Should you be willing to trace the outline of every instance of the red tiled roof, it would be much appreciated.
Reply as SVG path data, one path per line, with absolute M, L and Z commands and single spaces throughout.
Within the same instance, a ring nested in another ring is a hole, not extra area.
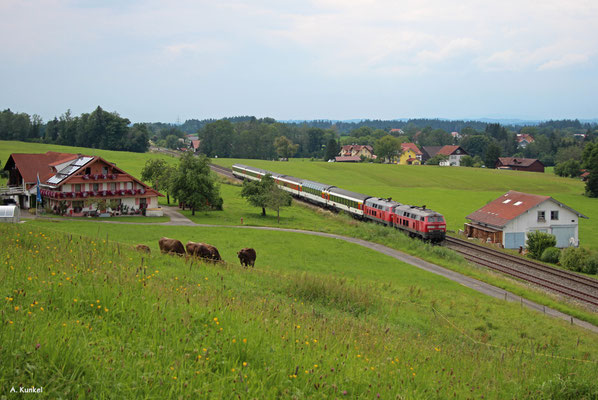
M 518 142 L 525 140 L 529 143 L 530 143 L 534 142 L 534 138 L 528 134 L 520 134 L 516 136 L 518 137 L 517 138 Z
M 422 155 L 422 153 L 415 143 L 402 143 L 401 145 L 402 151 L 406 151 L 407 149 L 411 149 L 417 155 Z
M 436 154 L 451 156 L 456 150 L 460 148 L 460 146 L 454 145 L 444 145 Z M 462 149 L 461 148 L 462 154 L 467 155 L 467 153 Z
M 193 149 L 198 149 L 201 141 L 199 140 L 192 140 L 192 145 Z
M 551 198 L 548 196 L 542 196 L 513 191 L 509 192 L 489 203 L 483 207 L 465 217 L 474 222 L 487 224 L 498 227 L 504 227 L 507 223 L 530 209 L 543 202 Z
M 10 154 L 25 183 L 37 183 L 37 174 L 39 173 L 40 182 L 44 182 L 56 173 L 52 170 L 52 165 L 55 165 L 77 158 L 77 155 L 66 153 L 50 152 L 44 153 L 32 154 L 16 153 Z
M 535 159 L 522 158 L 506 157 L 500 157 L 498 162 L 504 166 L 510 166 L 527 167 L 531 165 L 535 162 L 537 161 L 541 164 L 543 165 L 539 160 Z

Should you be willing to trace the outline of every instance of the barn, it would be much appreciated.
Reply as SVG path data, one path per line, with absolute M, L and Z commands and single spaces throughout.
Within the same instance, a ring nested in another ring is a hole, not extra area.
M 509 157 L 500 157 L 496 163 L 494 168 L 501 169 L 507 169 L 520 171 L 539 172 L 544 173 L 545 169 L 544 164 L 540 161 L 536 159 L 521 158 Z
M 534 195 L 515 191 L 510 191 L 465 217 L 471 222 L 465 224 L 465 232 L 468 237 L 478 238 L 490 243 L 500 243 L 504 248 L 517 249 L 521 246 L 525 247 L 528 232 L 540 231 L 555 235 L 557 240 L 557 247 L 579 246 L 578 227 L 578 218 L 589 218 L 549 196 Z

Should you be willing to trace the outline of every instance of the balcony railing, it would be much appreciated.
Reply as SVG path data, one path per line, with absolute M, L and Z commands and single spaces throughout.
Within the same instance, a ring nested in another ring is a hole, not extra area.
M 93 197 L 99 197 L 116 196 L 120 197 L 130 195 L 142 195 L 146 193 L 146 191 L 143 187 L 139 189 L 130 189 L 108 190 L 89 191 L 73 192 L 62 192 L 43 189 L 41 191 L 41 195 L 44 197 L 56 199 L 83 199 Z

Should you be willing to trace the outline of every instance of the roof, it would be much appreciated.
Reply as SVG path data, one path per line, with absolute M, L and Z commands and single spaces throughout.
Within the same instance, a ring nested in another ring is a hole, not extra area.
M 363 149 L 364 148 L 370 151 L 371 152 L 373 152 L 373 147 L 369 145 L 344 145 L 346 146 L 342 146 L 341 150 L 344 151 L 351 151 L 354 149 L 355 151 L 359 151 Z
M 410 149 L 417 155 L 421 155 L 422 153 L 415 143 L 402 143 L 401 145 L 402 151 L 407 151 L 405 150 Z
M 497 227 L 503 227 L 512 220 L 516 218 L 534 207 L 548 200 L 552 200 L 561 206 L 566 208 L 583 218 L 587 218 L 586 216 L 557 201 L 549 196 L 545 196 L 530 194 L 514 191 L 510 191 L 503 195 L 474 212 L 465 217 L 474 222 L 481 223 Z
M 431 158 L 434 157 L 443 146 L 426 146 L 422 147 L 423 151 Z
M 450 156 L 459 150 L 462 152 L 459 154 L 467 155 L 468 153 L 463 150 L 460 146 L 454 145 L 445 145 L 435 154 L 445 155 Z
M 40 181 L 44 182 L 56 173 L 51 166 L 57 165 L 77 158 L 77 155 L 68 153 L 61 153 L 49 151 L 45 153 L 12 153 L 6 164 L 5 169 L 11 158 L 15 164 L 25 183 L 37 183 L 37 174 L 39 173 Z
M 502 165 L 507 166 L 527 167 L 531 165 L 535 162 L 539 162 L 542 166 L 543 164 L 537 159 L 520 158 L 510 157 L 499 157 L 499 161 Z
M 191 141 L 193 149 L 198 149 L 201 141 L 199 140 L 193 140 Z
M 518 142 L 526 141 L 529 143 L 534 142 L 534 138 L 528 134 L 518 134 L 517 137 Z
M 335 159 L 336 162 L 359 162 L 361 161 L 361 157 L 359 156 L 336 156 Z

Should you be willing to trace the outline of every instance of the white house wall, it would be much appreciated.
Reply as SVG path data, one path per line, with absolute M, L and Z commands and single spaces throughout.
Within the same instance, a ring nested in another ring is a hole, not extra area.
M 517 248 L 520 246 L 525 246 L 525 242 L 514 246 L 507 247 L 507 234 L 523 233 L 526 241 L 528 232 L 540 231 L 552 234 L 560 235 L 559 229 L 570 228 L 573 235 L 573 246 L 579 246 L 578 227 L 578 216 L 566 208 L 561 206 L 552 200 L 546 200 L 508 223 L 503 230 L 503 245 L 508 248 Z M 551 220 L 551 211 L 559 211 L 559 220 Z M 545 222 L 538 221 L 538 211 L 544 211 L 545 218 Z M 564 245 L 561 237 L 559 248 L 569 246 L 569 238 L 566 238 Z

